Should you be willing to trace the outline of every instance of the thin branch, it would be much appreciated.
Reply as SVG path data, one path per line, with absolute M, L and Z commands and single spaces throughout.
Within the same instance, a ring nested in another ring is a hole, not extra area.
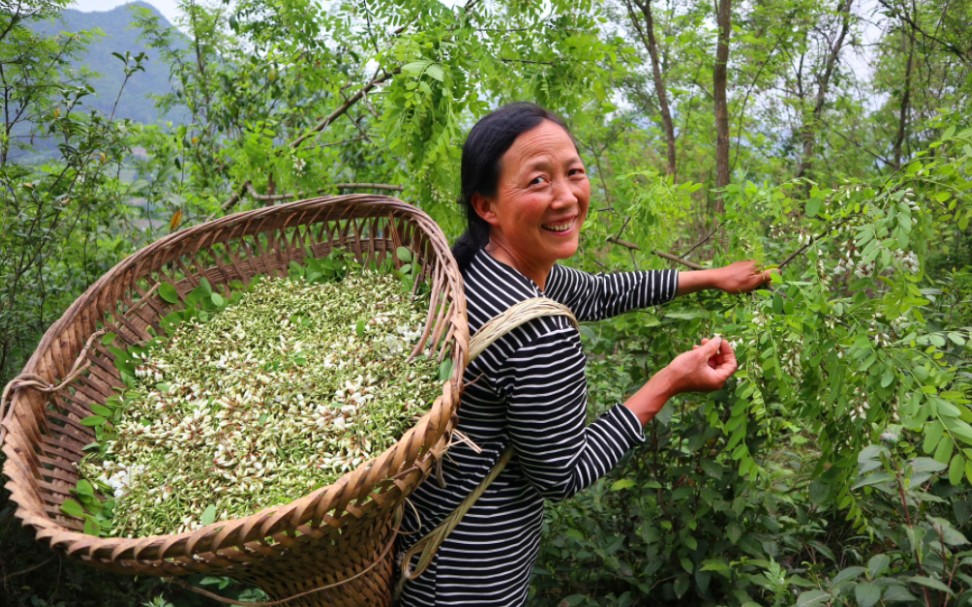
M 246 181 L 228 200 L 221 205 L 222 211 L 227 211 L 239 201 L 242 196 L 251 185 L 249 181 Z
M 52 561 L 55 557 L 51 557 L 43 561 L 27 568 L 3 576 L 2 580 L 4 587 L 8 581 L 14 578 L 34 571 L 46 565 Z
M 703 266 L 668 253 L 656 250 L 652 250 L 653 254 L 663 258 L 686 266 L 694 270 L 702 270 L 707 269 Z M 607 241 L 611 243 L 616 244 L 625 248 L 632 252 L 641 250 L 641 248 L 635 244 L 615 237 L 608 237 Z
M 400 66 L 388 71 L 382 75 L 374 78 L 350 97 L 338 108 L 309 131 L 292 142 L 289 147 L 296 149 L 306 140 L 326 128 L 338 118 L 348 111 L 350 107 L 367 95 L 372 90 L 382 83 L 390 79 L 402 71 Z
M 868 154 L 877 160 L 885 164 L 890 165 L 893 163 L 888 159 L 876 152 L 863 146 L 860 142 L 854 140 L 838 130 L 826 131 L 832 133 L 838 136 L 845 141 L 853 145 L 862 151 Z
M 404 190 L 404 187 L 399 185 L 376 183 L 335 183 L 332 187 L 339 189 L 371 189 L 400 192 Z
M 316 195 L 323 194 L 334 189 L 373 189 L 391 191 L 403 191 L 403 186 L 375 183 L 337 183 L 330 187 L 317 190 L 312 194 Z M 247 182 L 246 187 L 247 192 L 252 199 L 265 202 L 274 202 L 284 200 L 289 200 L 303 197 L 309 195 L 307 192 L 299 191 L 295 193 L 275 194 L 261 194 L 257 192 L 251 183 Z
M 714 228 L 697 243 L 694 245 L 687 251 L 681 255 L 681 258 L 685 258 L 709 240 L 715 233 L 721 229 L 721 225 L 717 222 Z
M 664 252 L 662 251 L 654 250 L 651 252 L 655 255 L 690 268 L 694 270 L 703 270 L 707 269 L 706 267 L 684 259 L 669 253 Z
M 880 4 L 890 11 L 893 15 L 900 18 L 918 32 L 924 37 L 937 43 L 956 56 L 963 63 L 967 65 L 972 65 L 968 56 L 969 52 L 959 47 L 955 44 L 947 40 L 943 40 L 924 31 L 913 19 L 903 12 L 899 14 L 896 9 L 897 7 L 892 6 L 887 0 L 879 0 Z
M 642 249 L 635 244 L 613 236 L 607 238 L 607 242 L 613 243 L 628 249 L 633 250 L 639 251 Z

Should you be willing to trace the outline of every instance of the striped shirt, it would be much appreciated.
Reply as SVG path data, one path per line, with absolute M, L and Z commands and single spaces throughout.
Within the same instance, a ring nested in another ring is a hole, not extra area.
M 452 446 L 444 459 L 442 478 L 428 478 L 410 498 L 415 509 L 407 508 L 398 547 L 401 552 L 432 529 L 482 481 L 511 441 L 515 448 L 514 457 L 447 538 L 422 576 L 406 585 L 400 601 L 403 606 L 459 605 L 500 606 L 522 605 L 526 601 L 531 572 L 538 553 L 545 499 L 561 500 L 586 487 L 613 467 L 627 450 L 645 439 L 640 422 L 630 410 L 619 404 L 587 426 L 586 366 L 579 333 L 565 316 L 535 318 L 504 335 L 470 363 L 465 373 L 458 428 L 482 450 L 478 452 L 460 441 Z M 677 272 L 672 270 L 592 275 L 555 264 L 542 293 L 534 282 L 480 250 L 463 273 L 470 330 L 472 334 L 490 319 L 520 301 L 543 295 L 568 306 L 579 321 L 597 320 L 673 299 L 677 289 Z

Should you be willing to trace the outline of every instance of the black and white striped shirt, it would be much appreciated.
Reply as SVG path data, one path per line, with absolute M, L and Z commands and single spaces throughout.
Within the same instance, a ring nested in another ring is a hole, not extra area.
M 417 512 L 407 507 L 398 549 L 404 550 L 434 527 L 482 481 L 511 440 L 515 448 L 515 456 L 440 547 L 431 565 L 420 578 L 405 585 L 401 605 L 456 605 L 501 606 L 521 605 L 526 601 L 531 573 L 538 552 L 545 499 L 563 499 L 586 487 L 613 467 L 627 450 L 645 438 L 638 418 L 621 404 L 586 426 L 587 403 L 585 361 L 578 332 L 565 316 L 537 318 L 507 333 L 471 362 L 464 375 L 465 387 L 459 410 L 459 429 L 483 450 L 479 453 L 461 442 L 454 444 L 443 461 L 443 485 L 434 477 L 422 484 L 410 498 Z M 569 306 L 579 321 L 596 320 L 670 300 L 677 293 L 677 272 L 672 270 L 592 275 L 555 264 L 543 293 L 533 281 L 480 250 L 464 272 L 470 333 L 477 331 L 485 322 L 520 301 L 543 295 Z

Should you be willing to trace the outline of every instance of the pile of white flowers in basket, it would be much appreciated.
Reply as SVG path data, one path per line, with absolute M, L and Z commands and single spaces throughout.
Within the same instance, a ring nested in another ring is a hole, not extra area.
M 440 368 L 436 360 L 411 356 L 427 315 L 408 288 L 411 277 L 363 269 L 351 264 L 329 275 L 297 265 L 286 278 L 255 278 L 248 286 L 237 285 L 229 299 L 213 291 L 205 281 L 186 298 L 186 310 L 163 320 L 164 335 L 127 350 L 111 348 L 127 388 L 103 404 L 91 405 L 94 414 L 81 422 L 96 429 L 97 440 L 78 465 L 81 480 L 63 508 L 70 516 L 84 516 L 88 533 L 124 537 L 176 533 L 254 513 L 266 507 L 291 501 L 327 485 L 392 445 L 427 409 L 439 390 Z M 175 304 L 175 288 L 163 284 L 162 298 Z

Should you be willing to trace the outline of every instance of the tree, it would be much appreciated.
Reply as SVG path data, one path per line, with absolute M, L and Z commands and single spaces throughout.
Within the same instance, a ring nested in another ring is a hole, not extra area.
M 655 25 L 650 0 L 625 0 L 625 5 L 628 10 L 629 17 L 643 45 L 649 54 L 653 81 L 659 104 L 663 126 L 666 138 L 667 158 L 666 172 L 674 177 L 677 175 L 676 152 L 676 143 L 673 123 L 664 76 L 662 70 L 659 49 L 655 34 Z M 640 13 L 640 17 L 635 11 L 636 7 Z
M 852 0 L 840 0 L 835 12 L 836 20 L 835 30 L 827 34 L 828 44 L 813 77 L 816 86 L 811 108 L 804 118 L 804 124 L 801 130 L 802 152 L 796 175 L 798 179 L 806 176 L 812 164 L 817 131 L 821 128 L 821 121 L 833 75 L 838 64 L 847 34 L 850 28 Z M 805 98 L 806 90 L 801 72 L 797 79 L 801 98 Z M 801 69 L 803 64 L 801 57 Z
M 713 75 L 713 95 L 716 131 L 716 171 L 715 188 L 722 188 L 729 184 L 730 178 L 729 166 L 730 162 L 729 156 L 730 150 L 729 115 L 727 96 L 727 78 L 729 55 L 729 43 L 732 30 L 731 19 L 731 0 L 718 0 L 716 4 L 716 18 L 718 30 L 718 37 Z M 717 200 L 715 211 L 718 216 L 724 210 L 723 203 L 720 196 Z
M 118 185 L 117 172 L 128 152 L 124 123 L 113 123 L 110 117 L 85 111 L 84 100 L 91 92 L 85 80 L 70 68 L 70 57 L 80 50 L 89 35 L 83 32 L 41 38 L 25 26 L 29 21 L 51 17 L 64 3 L 40 1 L 18 3 L 12 11 L 0 13 L 0 80 L 4 129 L 0 141 L 0 186 L 2 206 L 0 233 L 0 318 L 0 376 L 11 377 L 26 358 L 42 331 L 72 299 L 124 251 L 112 233 L 109 226 L 127 215 L 119 208 L 125 190 Z M 119 54 L 127 79 L 139 70 L 139 58 Z M 29 154 L 31 141 L 43 145 L 44 154 Z

